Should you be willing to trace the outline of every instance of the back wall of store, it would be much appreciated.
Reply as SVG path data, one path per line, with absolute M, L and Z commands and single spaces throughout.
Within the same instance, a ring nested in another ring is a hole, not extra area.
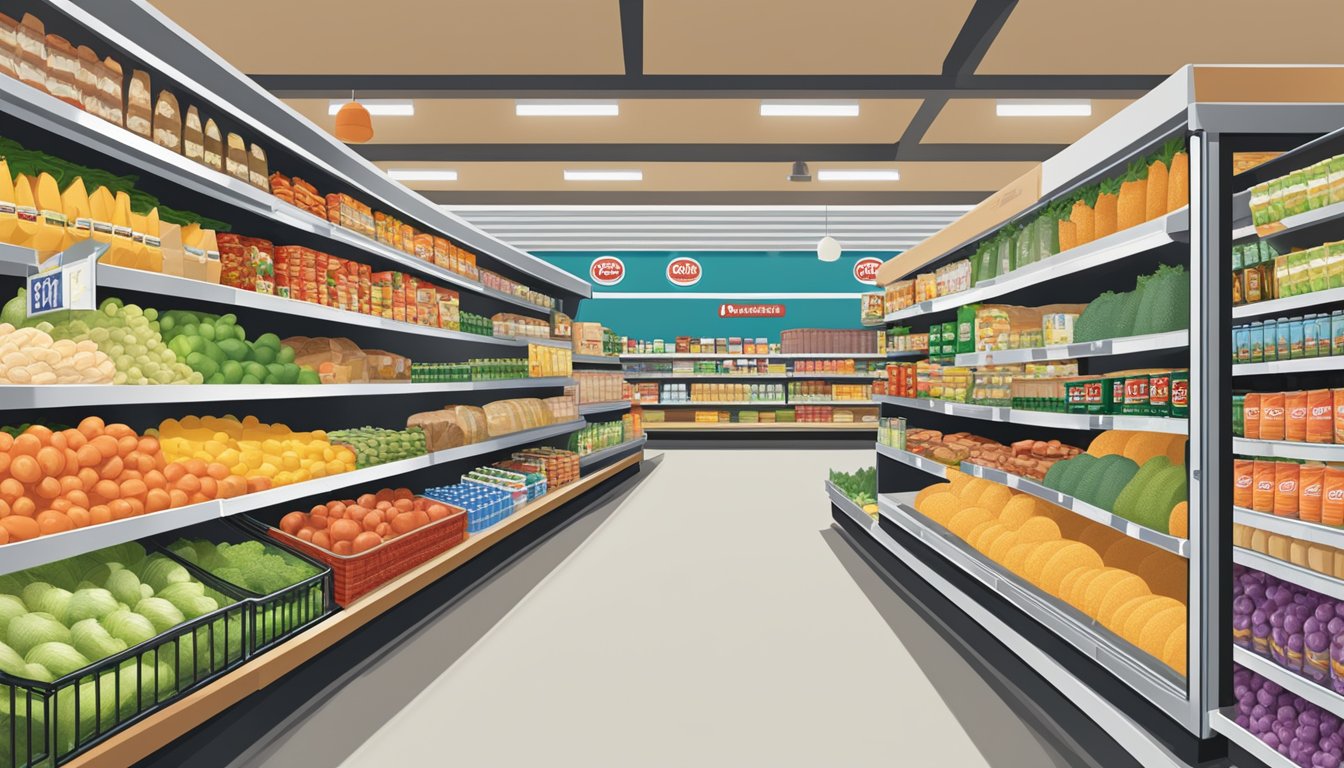
M 602 323 L 625 337 L 673 339 L 676 335 L 766 337 L 777 341 L 781 330 L 806 327 L 859 328 L 859 295 L 875 286 L 858 281 L 855 268 L 863 260 L 885 261 L 897 254 L 891 251 L 859 251 L 843 254 L 837 262 L 821 262 L 814 251 L 566 251 L 562 252 L 538 252 L 534 255 L 593 283 L 593 300 L 583 302 L 577 320 Z M 700 265 L 700 278 L 692 285 L 677 284 L 669 276 L 670 266 L 687 257 Z M 612 256 L 620 262 L 620 280 L 610 285 L 598 285 L 593 276 L 595 262 Z M 759 316 L 760 309 L 742 309 L 751 305 L 771 305 L 766 311 L 776 316 Z

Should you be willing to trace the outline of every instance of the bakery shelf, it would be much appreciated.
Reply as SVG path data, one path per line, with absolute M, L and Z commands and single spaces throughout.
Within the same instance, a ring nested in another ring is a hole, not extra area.
M 615 356 L 593 355 L 574 354 L 571 361 L 576 365 L 580 364 L 589 365 L 605 365 L 620 366 L 621 362 L 620 358 Z
M 1233 547 L 1233 562 L 1317 592 L 1339 599 L 1344 599 L 1344 581 L 1274 557 L 1263 553 L 1241 547 Z
M 637 453 L 535 499 L 488 528 L 470 535 L 466 540 L 369 593 L 343 609 L 187 697 L 157 711 L 153 715 L 106 738 L 68 762 L 67 766 L 82 768 L 134 764 L 182 736 L 215 715 L 226 711 L 252 694 L 282 680 L 285 676 L 407 599 L 466 564 L 521 529 L 592 490 L 643 460 L 642 453 Z
M 1036 621 L 1098 663 L 1150 700 L 1165 708 L 1185 699 L 1185 679 L 1131 644 L 1102 627 L 1092 619 L 1071 606 L 1047 594 L 986 558 L 963 541 L 913 509 L 908 499 L 895 494 L 880 494 L 879 499 L 880 515 L 907 532 L 944 559 L 987 587 L 1023 615 Z
M 1269 513 L 1264 513 L 1241 507 L 1233 507 L 1233 522 L 1266 531 L 1337 548 L 1344 548 L 1344 529 L 1287 517 L 1282 517 Z
M 513 433 L 481 442 L 235 497 L 215 500 L 18 542 L 0 545 L 0 574 L 12 572 L 110 546 L 185 527 L 209 520 L 233 515 L 365 483 L 383 480 L 410 472 L 577 431 L 587 423 L 581 420 Z
M 1055 255 L 1030 265 L 982 282 L 969 290 L 924 301 L 886 315 L 885 319 L 888 323 L 947 310 L 1001 296 L 1009 293 L 1150 251 L 1155 248 L 1176 242 L 1189 231 L 1189 209 L 1183 208 L 1174 212 Z
M 580 467 L 586 467 L 616 457 L 620 457 L 637 450 L 642 450 L 647 442 L 647 435 L 642 435 L 637 438 L 581 456 L 579 460 Z
M 1079 499 L 1056 491 L 1032 480 L 1000 470 L 963 461 L 959 469 L 966 473 L 1019 491 L 1064 508 L 1079 516 L 1109 527 L 1144 543 L 1188 559 L 1191 547 L 1188 539 L 1174 536 L 1143 526 Z
M 615 401 L 611 402 L 580 404 L 579 409 L 580 415 L 607 413 L 625 411 L 631 408 L 631 401 Z
M 504 390 L 515 389 L 557 388 L 575 384 L 574 380 L 562 377 L 545 378 L 431 383 L 389 382 L 304 385 L 35 385 L 0 385 L 0 411 L 81 406 L 125 405 L 326 398 Z
M 876 447 L 878 455 L 886 457 L 929 474 L 940 479 L 947 479 L 947 466 L 941 463 L 912 452 L 878 443 Z
M 483 295 L 505 303 L 511 304 L 520 308 L 537 312 L 547 317 L 551 315 L 552 309 L 502 291 L 493 288 L 482 286 L 478 291 Z M 566 346 L 570 342 L 566 340 Z
M 701 431 L 834 431 L 854 431 L 875 432 L 878 425 L 874 422 L 770 422 L 752 423 L 730 422 L 705 423 L 685 422 L 651 422 L 646 420 L 643 424 L 644 432 Z
M 1327 461 L 1344 461 L 1344 444 L 1294 442 L 1284 441 L 1256 440 L 1234 437 L 1232 449 L 1234 454 L 1245 456 L 1256 456 Z
M 1254 363 L 1233 364 L 1232 369 L 1233 376 L 1245 376 L 1298 373 L 1305 372 L 1339 370 L 1344 369 L 1344 356 L 1320 356 L 1322 357 L 1304 358 Z
M 1004 407 L 970 404 L 926 398 L 911 398 L 891 396 L 874 396 L 874 402 L 958 417 L 1035 426 L 1094 431 L 1114 429 L 1182 434 L 1188 434 L 1188 423 L 1187 419 L 1142 416 L 1074 414 L 1016 409 Z
M 1288 691 L 1336 715 L 1344 715 L 1344 696 L 1279 665 L 1269 658 L 1260 655 L 1242 646 L 1234 645 L 1232 649 L 1232 657 L 1234 662 L 1255 673 L 1278 684 Z
M 886 359 L 887 355 L 883 353 L 853 353 L 835 352 L 833 353 L 758 354 L 698 353 L 627 353 L 620 356 L 622 360 L 662 360 L 685 359 L 699 360 L 714 359 L 779 359 L 783 360 L 798 359 Z
M 1232 307 L 1232 319 L 1255 317 L 1267 315 L 1276 315 L 1319 306 L 1344 302 L 1344 288 L 1336 288 L 1320 291 L 1316 291 L 1284 298 L 1263 301 Z
M 955 365 L 962 366 L 996 365 L 1132 354 L 1162 350 L 1187 348 L 1189 344 L 1189 333 L 1185 330 L 1032 348 L 956 354 Z
M 1209 717 L 1210 728 L 1223 736 L 1269 768 L 1297 768 L 1296 763 L 1269 746 L 1247 730 L 1235 723 L 1236 706 L 1210 712 Z

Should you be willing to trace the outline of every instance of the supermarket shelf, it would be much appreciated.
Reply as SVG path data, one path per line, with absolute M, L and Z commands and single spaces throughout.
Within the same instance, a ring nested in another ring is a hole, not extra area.
M 1332 547 L 1344 548 L 1344 528 L 1340 528 L 1262 512 L 1240 507 L 1233 507 L 1233 522 L 1262 530 Z
M 1319 226 L 1332 223 L 1338 223 L 1344 219 L 1344 203 L 1337 203 L 1284 218 L 1278 222 L 1280 226 L 1271 233 L 1262 235 L 1261 239 L 1272 242 L 1277 239 L 1291 235 L 1295 235 Z
M 958 354 L 954 363 L 958 366 L 997 365 L 1130 354 L 1160 350 L 1185 348 L 1189 346 L 1189 333 L 1185 330 L 1169 332 L 1031 348 Z
M 584 467 L 616 457 L 623 456 L 631 451 L 642 450 L 646 444 L 648 439 L 645 434 L 635 439 L 602 449 L 580 457 L 580 467 Z
M 1284 298 L 1263 301 L 1232 307 L 1232 319 L 1274 315 L 1324 305 L 1344 302 L 1344 287 L 1306 293 Z
M 1107 526 L 1124 534 L 1129 537 L 1179 556 L 1190 558 L 1190 543 L 1188 539 L 1172 536 L 1141 525 L 1071 496 L 1061 493 L 1029 479 L 999 470 L 963 461 L 960 468 L 963 472 L 1019 491 L 1064 508 L 1079 516 Z
M 915 359 L 928 357 L 929 353 L 928 350 L 905 350 L 901 351 L 889 351 L 886 355 L 887 359 Z
M 614 356 L 590 355 L 574 354 L 571 361 L 575 364 L 600 365 L 606 365 L 621 366 L 621 358 Z
M 389 382 L 346 384 L 288 385 L 0 385 L 0 411 L 59 407 L 284 399 L 370 396 L 563 387 L 575 384 L 573 379 L 561 377 L 544 378 L 431 383 Z
M 522 336 L 510 336 L 496 335 L 495 339 L 522 346 L 532 345 L 567 349 L 572 347 L 572 341 L 567 339 L 554 339 L 538 337 Z
M 1271 659 L 1259 655 L 1248 649 L 1233 644 L 1233 661 L 1251 671 L 1282 686 L 1285 690 L 1289 691 L 1336 715 L 1344 714 L 1344 696 L 1335 692 L 1331 689 L 1314 682 L 1277 664 Z
M 886 315 L 885 320 L 891 322 L 951 309 L 989 299 L 1146 252 L 1160 246 L 1175 242 L 1189 230 L 1189 209 L 1183 208 L 1164 216 L 1124 230 L 981 283 L 966 291 L 925 301 Z
M 488 287 L 482 286 L 479 290 L 480 293 L 486 296 L 502 302 L 511 304 L 520 308 L 537 312 L 549 317 L 552 311 L 551 307 L 545 307 L 514 295 Z
M 481 442 L 231 498 L 215 500 L 9 544 L 0 545 L 0 575 L 87 552 L 200 523 L 365 483 L 377 481 L 414 471 L 576 431 L 587 423 L 581 420 L 513 433 Z
M 878 443 L 876 449 L 878 454 L 927 473 L 942 480 L 947 478 L 947 466 L 941 463 L 912 452 Z
M 836 353 L 754 354 L 696 353 L 634 353 L 621 355 L 621 360 L 658 360 L 691 359 L 697 360 L 712 359 L 871 359 L 886 359 L 887 355 L 883 353 L 852 353 L 834 352 Z
M 628 410 L 631 408 L 631 401 L 615 401 L 613 402 L 582 404 L 579 405 L 579 411 L 580 415 L 616 412 Z
M 877 406 L 876 401 L 870 400 L 789 400 L 788 405 L 820 405 L 827 406 L 850 407 Z
M 983 584 L 1025 616 L 1033 619 L 1101 665 L 1150 700 L 1165 708 L 1185 700 L 1185 680 L 1159 662 L 1147 662 L 1149 656 L 1131 644 L 1103 629 L 1090 617 L 1044 593 L 1015 575 L 1007 572 L 998 564 L 989 561 L 958 538 L 929 521 L 895 494 L 880 494 L 880 515 L 915 537 L 941 557 Z
M 882 378 L 885 374 L 831 373 L 740 374 L 721 373 L 717 374 L 677 374 L 669 372 L 624 373 L 625 380 L 654 380 L 658 381 L 681 380 L 735 380 L 758 381 L 799 380 L 841 380 L 872 381 Z
M 651 407 L 655 406 L 660 407 L 758 407 L 785 408 L 793 404 L 785 401 L 743 401 L 739 402 L 729 401 L 700 401 L 698 402 L 669 402 L 649 403 L 644 405 Z
M 642 451 L 537 498 L 497 524 L 469 536 L 464 542 L 374 590 L 348 607 L 185 698 L 166 707 L 138 723 L 115 734 L 66 763 L 81 768 L 132 765 L 254 693 L 270 685 L 439 579 L 468 563 L 505 538 L 643 460 Z
M 1258 456 L 1280 458 L 1291 458 L 1326 461 L 1344 461 L 1344 444 L 1314 443 L 1260 440 L 1233 437 L 1233 454 L 1245 456 Z
M 970 404 L 926 398 L 911 398 L 891 396 L 874 396 L 874 402 L 958 417 L 1035 426 L 1082 430 L 1109 430 L 1114 429 L 1181 434 L 1188 434 L 1188 423 L 1187 419 L 1141 416 L 1074 414 L 1016 409 L 1005 407 Z
M 861 507 L 852 500 L 830 480 L 825 480 L 825 488 L 833 506 L 842 510 L 856 523 L 867 530 L 877 525 L 876 518 L 863 511 Z
M 1318 357 L 1253 363 L 1233 364 L 1232 369 L 1233 376 L 1245 376 L 1294 373 L 1318 371 L 1339 370 L 1344 369 L 1344 356 L 1324 356 Z
M 1247 730 L 1236 724 L 1236 706 L 1210 712 L 1209 717 L 1210 728 L 1223 736 L 1269 768 L 1296 768 L 1296 763 L 1269 746 Z
M 1344 581 L 1326 575 L 1256 551 L 1240 547 L 1233 547 L 1233 562 L 1248 567 L 1308 589 L 1340 599 L 1344 599 Z
M 877 423 L 854 422 L 843 423 L 826 422 L 775 422 L 753 423 L 730 422 L 708 423 L 682 422 L 652 422 L 645 420 L 643 424 L 644 432 L 699 431 L 858 431 L 875 432 L 877 428 Z

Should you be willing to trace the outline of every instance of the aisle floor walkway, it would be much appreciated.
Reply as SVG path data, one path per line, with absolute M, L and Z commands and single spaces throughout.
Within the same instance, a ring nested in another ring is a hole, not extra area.
M 256 765 L 322 765 L 339 754 L 349 768 L 444 765 L 487 766 L 980 766 L 1040 768 L 1078 764 L 1060 757 L 924 622 L 885 586 L 832 528 L 822 482 L 828 468 L 855 469 L 873 461 L 869 451 L 671 450 L 625 496 L 598 513 L 576 543 L 512 607 L 499 609 L 477 602 L 502 599 L 488 584 L 341 691 L 304 722 L 281 736 Z M 399 712 L 380 711 L 380 690 L 400 685 L 420 690 Z M 491 622 L 471 647 L 453 652 L 453 624 Z M 547 555 L 534 550 L 517 565 Z

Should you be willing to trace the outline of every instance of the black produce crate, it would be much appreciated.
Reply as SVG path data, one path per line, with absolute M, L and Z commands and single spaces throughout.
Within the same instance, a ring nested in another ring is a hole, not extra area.
M 22 679 L 0 673 L 0 768 L 38 768 L 63 764 L 121 730 L 222 676 L 245 661 L 249 603 L 244 594 L 213 578 L 204 584 L 236 602 L 181 624 L 146 641 L 49 683 Z
M 197 578 L 208 584 L 223 583 L 242 596 L 248 607 L 248 659 L 268 650 L 323 619 L 334 611 L 332 572 L 329 566 L 284 546 L 265 534 L 265 527 L 244 518 L 211 521 L 191 527 L 185 535 L 174 534 L 157 537 L 152 541 L 161 551 L 180 563 Z M 316 571 L 314 575 L 269 595 L 258 594 L 239 584 L 233 583 L 185 559 L 169 549 L 177 541 L 198 538 L 220 543 L 236 544 L 251 541 L 260 541 L 270 553 L 302 562 Z

